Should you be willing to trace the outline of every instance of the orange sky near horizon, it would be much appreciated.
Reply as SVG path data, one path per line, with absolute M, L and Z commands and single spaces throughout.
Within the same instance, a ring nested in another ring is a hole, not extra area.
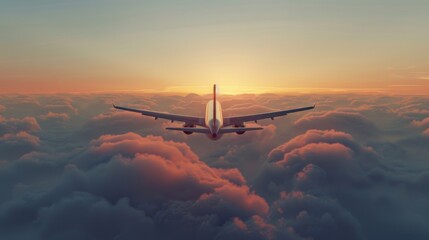
M 128 0 L 122 2 L 97 0 L 90 3 L 82 0 L 67 2 L 48 0 L 40 3 L 28 0 L 18 1 L 7 1 L 0 3 L 0 18 L 2 33 L 0 40 L 0 93 L 116 92 L 133 91 L 150 92 L 209 93 L 214 82 L 226 94 L 255 93 L 330 93 L 355 92 L 395 94 L 429 94 L 429 28 L 427 28 L 429 3 L 416 0 L 406 2 L 381 0 L 376 2 L 346 3 L 338 0 L 301 2 L 297 1 L 246 1 L 242 0 L 209 2 L 188 0 L 180 3 L 140 2 Z

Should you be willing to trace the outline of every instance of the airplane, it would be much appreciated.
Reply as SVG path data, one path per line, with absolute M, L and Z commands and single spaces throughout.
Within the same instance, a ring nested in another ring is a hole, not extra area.
M 139 113 L 143 115 L 153 117 L 157 120 L 158 118 L 171 120 L 171 122 L 177 121 L 180 122 L 184 122 L 183 127 L 166 127 L 167 130 L 183 131 L 185 134 L 189 135 L 193 133 L 199 133 L 206 134 L 211 140 L 218 140 L 225 134 L 230 133 L 243 134 L 247 131 L 263 130 L 263 127 L 245 127 L 244 123 L 254 121 L 256 124 L 258 120 L 265 119 L 272 119 L 292 113 L 314 109 L 316 105 L 306 107 L 263 113 L 229 117 L 223 117 L 221 105 L 216 99 L 216 84 L 213 85 L 213 99 L 208 102 L 206 106 L 205 117 L 199 117 L 173 114 L 146 110 L 142 110 L 112 105 L 116 109 Z

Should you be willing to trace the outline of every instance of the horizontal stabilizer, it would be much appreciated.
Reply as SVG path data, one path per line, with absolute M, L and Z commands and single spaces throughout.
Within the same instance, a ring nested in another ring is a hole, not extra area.
M 248 131 L 261 130 L 264 128 L 260 127 L 238 127 L 234 128 L 223 128 L 219 129 L 219 134 L 230 133 L 243 132 Z
M 184 127 L 169 127 L 165 128 L 168 130 L 172 130 L 188 132 L 197 133 L 202 133 L 209 134 L 211 133 L 209 129 L 207 128 L 200 128 Z

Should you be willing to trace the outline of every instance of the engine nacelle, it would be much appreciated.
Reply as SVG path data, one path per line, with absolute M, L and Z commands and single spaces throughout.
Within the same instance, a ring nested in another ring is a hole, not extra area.
M 189 123 L 186 123 L 182 126 L 184 127 L 193 128 L 197 127 L 193 124 Z M 183 131 L 186 135 L 190 135 L 194 132 L 187 131 Z
M 237 128 L 240 127 L 245 127 L 244 123 L 239 123 L 241 124 L 236 124 L 233 126 Z M 236 134 L 241 135 L 245 133 L 245 131 L 237 131 Z

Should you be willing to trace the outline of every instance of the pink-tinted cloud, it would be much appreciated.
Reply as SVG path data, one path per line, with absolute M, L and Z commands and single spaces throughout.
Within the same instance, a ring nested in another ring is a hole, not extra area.
M 240 218 L 236 217 L 234 218 L 233 219 L 233 224 L 239 229 L 245 231 L 243 230 L 247 230 L 247 226 L 245 222 L 243 222 Z
M 372 148 L 360 145 L 349 134 L 332 130 L 325 131 L 321 130 L 310 130 L 292 139 L 272 150 L 269 154 L 269 160 L 271 164 L 266 165 L 259 180 L 265 184 L 262 188 L 276 191 L 293 186 L 294 189 L 316 189 L 322 185 L 340 181 L 354 181 L 363 177 L 360 169 L 370 169 L 377 165 L 377 155 Z
M 220 169 L 218 169 L 214 168 L 214 169 L 220 177 L 224 178 L 237 185 L 242 185 L 246 183 L 246 181 L 239 170 L 235 168 L 225 169 L 218 168 Z
M 250 192 L 249 188 L 246 186 L 239 186 L 227 184 L 217 188 L 211 193 L 206 193 L 200 196 L 198 203 L 210 208 L 209 206 L 214 206 L 227 209 L 230 211 L 239 213 L 242 216 L 248 217 L 255 214 L 263 215 L 268 212 L 268 205 L 264 199 L 254 193 Z
M 316 165 L 311 163 L 311 164 L 306 165 L 301 171 L 296 174 L 296 179 L 298 186 L 299 184 L 301 188 L 306 188 L 306 185 L 310 185 L 313 184 L 317 181 L 322 181 L 327 178 L 326 177 L 326 171 L 325 171 Z
M 337 143 L 346 144 L 344 145 L 353 146 L 353 138 L 350 134 L 333 130 L 323 131 L 325 130 L 309 130 L 304 134 L 297 136 L 289 141 L 279 146 L 272 150 L 269 154 L 269 158 L 276 158 L 280 157 L 284 154 L 292 151 L 292 150 L 301 148 L 308 144 L 321 143 L 331 143 L 329 144 Z
M 212 142 L 203 135 L 185 135 L 180 132 L 167 132 L 163 128 L 172 124 L 168 121 L 112 110 L 111 103 L 157 110 L 199 114 L 211 96 L 162 96 L 155 94 L 79 94 L 62 96 L 0 96 L 1 104 L 6 107 L 0 122 L 0 130 L 7 125 L 9 130 L 0 134 L 6 140 L 0 144 L 0 238 L 23 239 L 35 236 L 51 239 L 112 239 L 120 237 L 141 239 L 338 239 L 393 239 L 408 236 L 409 229 L 414 229 L 415 238 L 426 239 L 429 235 L 424 221 L 427 208 L 421 204 L 427 197 L 426 151 L 429 132 L 428 126 L 411 125 L 412 119 L 422 124 L 427 116 L 427 98 L 354 95 L 299 95 L 295 96 L 263 95 L 221 96 L 219 100 L 224 108 L 240 111 L 258 112 L 268 108 L 281 109 L 318 102 L 316 110 L 294 114 L 271 121 L 265 130 L 224 136 L 220 141 Z M 30 127 L 16 123 L 24 121 L 24 117 L 46 115 L 50 112 L 66 113 L 72 119 L 60 128 L 54 128 L 53 121 L 38 120 L 42 125 L 42 129 L 30 131 Z M 303 125 L 290 124 L 307 113 L 312 119 Z M 376 126 L 377 136 L 369 135 L 364 118 Z M 363 124 L 364 128 L 354 128 L 353 120 Z M 326 130 L 314 130 L 312 126 L 321 128 Z M 38 138 L 38 145 L 30 140 Z M 70 107 L 76 108 L 76 115 Z
M 40 126 L 37 121 L 34 117 L 26 117 L 22 119 L 12 118 L 5 118 L 1 116 L 0 117 L 0 135 L 6 133 L 16 133 L 22 131 L 31 132 L 35 132 L 40 130 Z
M 5 134 L 2 136 L 0 136 L 0 141 L 2 145 L 14 146 L 25 145 L 29 144 L 29 145 L 33 146 L 37 146 L 40 142 L 39 138 L 28 133 L 23 131 L 22 131 L 15 134 L 13 133 L 9 133 Z
M 160 132 L 161 128 L 160 129 L 161 124 L 166 121 L 160 120 L 154 120 L 154 118 L 147 117 L 140 114 L 135 113 L 116 110 L 112 110 L 112 111 L 104 114 L 100 114 L 96 116 L 91 118 L 84 126 L 82 134 L 87 136 L 91 138 L 96 138 L 106 133 L 106 129 L 109 129 L 108 133 L 115 134 L 120 134 L 132 131 L 133 132 L 139 132 L 143 130 L 150 130 L 150 134 L 155 134 Z
M 69 118 L 68 114 L 64 113 L 59 113 L 49 112 L 49 113 L 42 115 L 39 116 L 39 119 L 44 120 L 52 120 L 65 121 L 69 120 Z
M 257 227 L 261 233 L 262 235 L 266 237 L 266 239 L 273 239 L 276 228 L 273 224 L 267 223 L 261 216 L 255 215 L 252 217 L 252 221 Z
M 71 102 L 63 102 L 61 103 L 56 103 L 44 105 L 43 107 L 46 111 L 53 112 L 62 112 L 70 114 L 77 114 L 78 112 L 77 108 L 73 106 Z
M 135 176 L 136 191 L 148 198 L 163 198 L 185 200 L 198 200 L 196 207 L 207 206 L 214 204 L 221 204 L 218 206 L 232 209 L 242 216 L 250 216 L 256 214 L 265 214 L 268 210 L 268 206 L 264 199 L 252 192 L 245 184 L 244 178 L 237 169 L 217 169 L 209 167 L 196 156 L 186 144 L 170 141 L 166 141 L 160 137 L 149 136 L 145 137 L 132 133 L 117 135 L 105 135 L 92 142 L 87 154 L 94 159 L 108 160 L 110 165 L 115 165 L 118 171 L 129 172 L 131 176 Z M 86 158 L 76 163 L 83 166 L 90 164 Z M 101 164 L 94 161 L 92 164 Z
M 414 126 L 419 127 L 426 128 L 424 127 L 429 127 L 429 117 L 426 118 L 420 121 L 416 120 L 413 120 L 412 123 Z
M 373 123 L 367 118 L 361 114 L 356 112 L 350 112 L 335 110 L 332 111 L 311 113 L 301 118 L 294 122 L 295 126 L 306 130 L 311 129 L 315 129 L 328 130 L 333 129 L 341 131 L 350 132 L 357 135 L 363 135 L 367 136 L 377 134 L 377 129 Z
M 40 145 L 40 139 L 36 136 L 35 136 L 23 131 L 16 133 L 7 133 L 0 136 L 0 160 L 14 160 L 20 158 L 22 155 L 30 152 Z
M 352 150 L 345 146 L 339 143 L 311 143 L 297 149 L 295 149 L 290 152 L 285 153 L 283 159 L 274 163 L 281 166 L 293 164 L 292 162 L 296 161 L 300 161 L 304 159 L 311 162 L 324 165 L 328 161 L 333 161 L 333 164 L 337 163 L 341 161 L 351 161 L 352 155 Z M 319 162 L 319 160 L 322 161 L 324 162 Z

